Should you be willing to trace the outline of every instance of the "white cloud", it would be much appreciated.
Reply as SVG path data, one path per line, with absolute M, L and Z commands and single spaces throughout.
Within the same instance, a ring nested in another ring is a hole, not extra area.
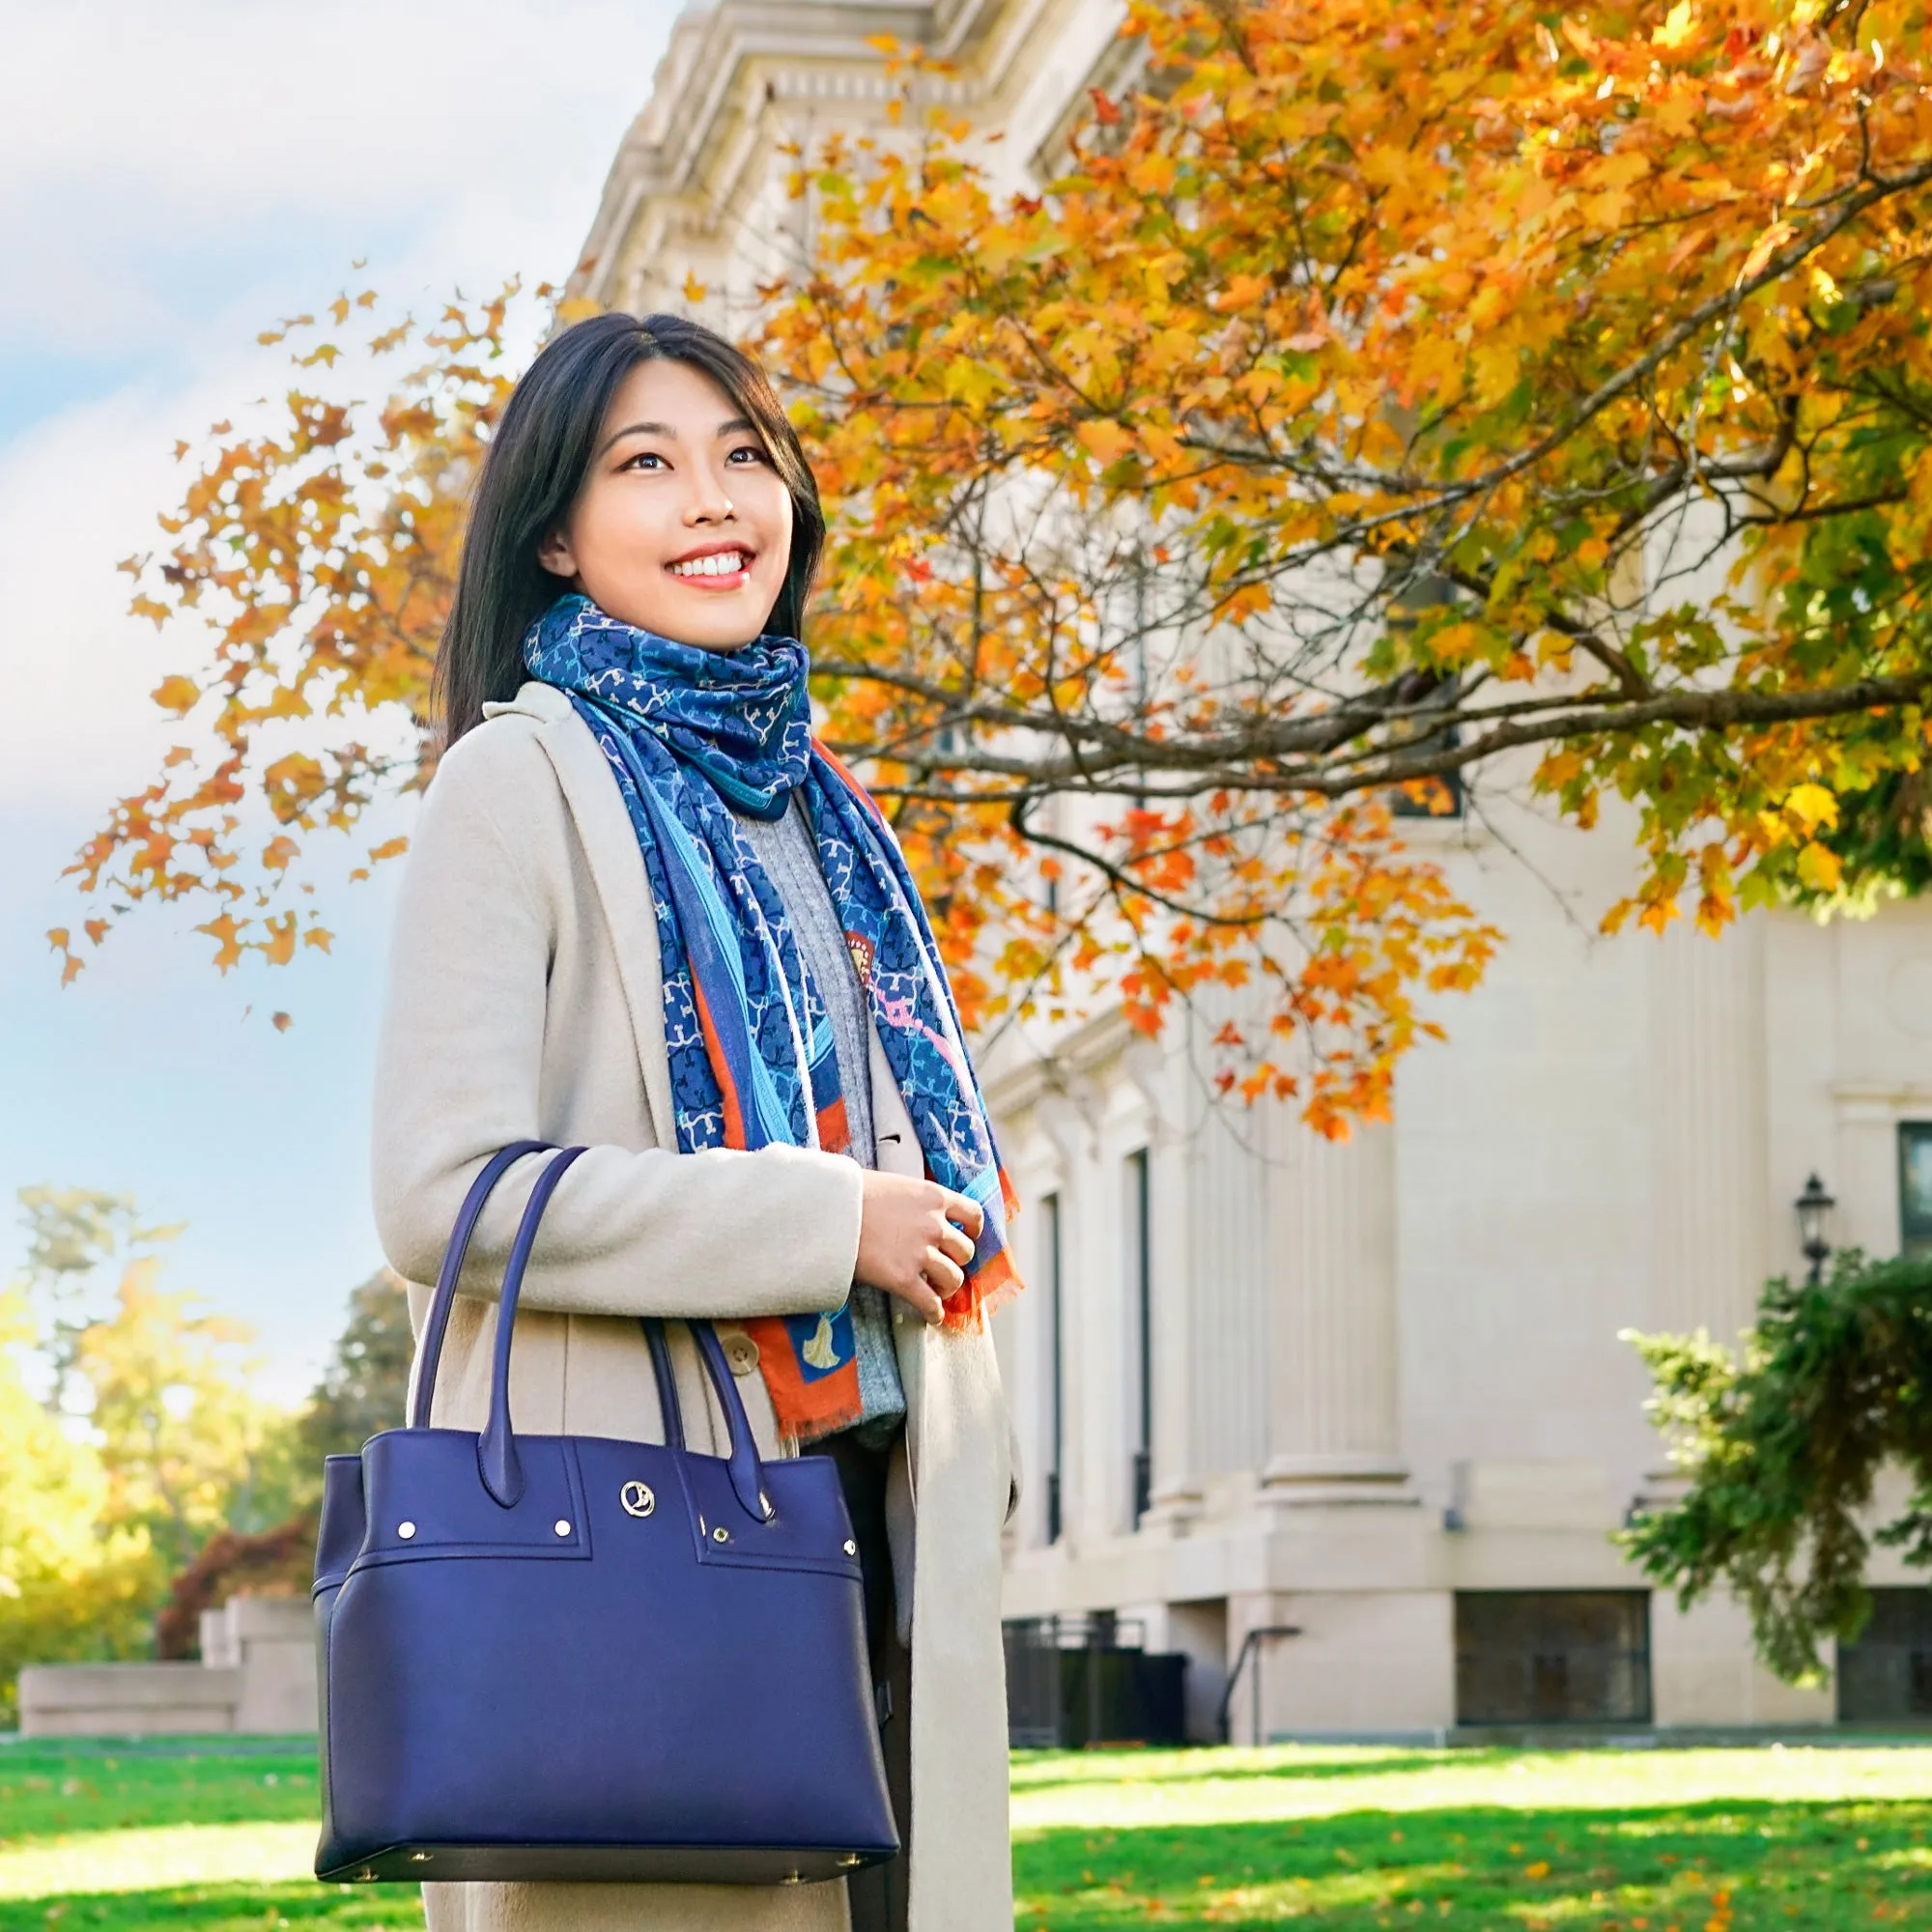
M 302 6 L 219 0 L 66 0 L 58 7 L 12 10 L 0 103 L 0 343 L 69 355 L 132 349 L 199 318 L 213 284 L 246 285 L 251 253 L 283 274 L 314 245 L 315 267 L 329 285 L 353 254 L 369 251 L 430 273 L 475 265 L 567 272 L 619 138 L 643 99 L 676 7 L 671 0 L 549 0 L 541 8 L 525 0 L 329 0 Z

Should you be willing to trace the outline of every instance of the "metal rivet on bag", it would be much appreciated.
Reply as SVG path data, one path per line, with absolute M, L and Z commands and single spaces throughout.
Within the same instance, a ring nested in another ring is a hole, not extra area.
M 843 1552 L 849 1556 L 857 1554 L 857 1547 L 855 1541 L 848 1539 L 842 1545 Z
M 417 1851 L 411 1854 L 412 1862 L 427 1862 L 432 1861 L 433 1855 L 424 1851 Z
M 560 1519 L 554 1523 L 554 1531 L 559 1537 L 567 1537 L 571 1534 L 572 1526 L 568 1520 Z
M 413 1538 L 416 1533 L 416 1524 L 410 1520 L 405 1520 L 398 1525 L 397 1534 L 400 1539 L 407 1540 Z
M 620 1503 L 625 1512 L 636 1518 L 645 1518 L 653 1513 L 655 1505 L 654 1492 L 647 1484 L 634 1479 L 625 1483 L 620 1490 Z
M 728 1542 L 730 1532 L 721 1525 L 714 1528 L 711 1533 L 714 1542 L 721 1544 Z

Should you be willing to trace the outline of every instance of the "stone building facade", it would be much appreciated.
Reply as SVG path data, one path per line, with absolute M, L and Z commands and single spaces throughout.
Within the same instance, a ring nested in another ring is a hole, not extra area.
M 1014 1619 L 1112 1612 L 1191 1660 L 1190 1728 L 1208 1736 L 1247 1633 L 1262 1631 L 1233 1707 L 1234 1735 L 1417 1734 L 1486 1722 L 1567 1720 L 1719 1727 L 1835 1722 L 1838 1691 L 1783 1688 L 1755 1665 L 1741 1613 L 1724 1602 L 1683 1615 L 1631 1570 L 1610 1539 L 1634 1503 L 1669 1486 L 1626 1328 L 1739 1330 L 1767 1273 L 1802 1266 L 1792 1200 L 1813 1171 L 1836 1193 L 1835 1239 L 1886 1253 L 1931 1234 L 1932 906 L 1823 927 L 1794 916 L 1753 916 L 1723 940 L 1599 936 L 1598 920 L 1630 881 L 1630 846 L 1613 825 L 1583 836 L 1530 810 L 1503 773 L 1462 817 L 1415 824 L 1411 843 L 1436 849 L 1456 888 L 1509 937 L 1482 990 L 1442 1008 L 1452 1043 L 1419 1050 L 1403 1068 L 1393 1122 L 1331 1146 L 1277 1111 L 1235 1112 L 1205 1099 L 1201 1020 L 1155 1047 L 1103 1013 L 1068 1034 L 1005 1040 L 987 1071 L 1008 1161 L 1029 1206 L 1018 1232 L 1032 1290 L 996 1320 L 1029 1482 L 1009 1557 L 1008 1610 Z M 721 0 L 687 11 L 612 168 L 578 282 L 608 306 L 683 307 L 687 275 L 705 285 L 706 318 L 727 327 L 803 247 L 810 206 L 788 196 L 782 145 L 882 127 L 890 90 L 873 36 L 919 43 L 958 63 L 951 94 L 1017 178 L 1044 169 L 1091 88 L 1116 86 L 1128 71 L 1118 0 Z M 1888 1600 L 1889 1646 L 1871 1651 L 1848 1716 L 1912 1716 L 1915 1677 L 1932 1689 L 1932 1632 L 1918 1633 L 1919 1593 Z

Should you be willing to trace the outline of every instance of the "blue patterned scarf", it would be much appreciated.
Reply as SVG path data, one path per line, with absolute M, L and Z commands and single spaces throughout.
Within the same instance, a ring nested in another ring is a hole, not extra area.
M 562 596 L 531 628 L 522 653 L 529 675 L 564 691 L 606 754 L 641 847 L 655 903 L 663 965 L 665 1018 L 679 1151 L 791 1145 L 845 1151 L 847 1133 L 831 1024 L 778 895 L 731 814 L 777 821 L 801 789 L 825 878 L 881 1041 L 933 1180 L 980 1202 L 986 1219 L 964 1287 L 945 1304 L 948 1325 L 976 1326 L 992 1301 L 1018 1287 L 1006 1241 L 1007 1188 L 938 950 L 903 856 L 871 799 L 810 734 L 807 652 L 797 640 L 770 636 L 733 653 L 682 645 L 618 620 L 580 594 Z M 751 1323 L 781 1431 L 798 1442 L 857 1422 L 861 1408 L 849 1308 L 836 1316 L 771 1319 Z

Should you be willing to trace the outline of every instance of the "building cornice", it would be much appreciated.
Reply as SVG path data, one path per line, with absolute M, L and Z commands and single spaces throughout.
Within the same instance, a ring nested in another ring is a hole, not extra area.
M 986 1073 L 982 1080 L 984 1098 L 991 1113 L 1011 1117 L 1035 1106 L 1045 1095 L 1069 1092 L 1106 1068 L 1141 1037 L 1118 1005 L 1095 1014 L 1057 1039 L 1049 1050 L 1015 1057 Z
M 572 291 L 607 304 L 622 298 L 621 279 L 633 238 L 643 226 L 657 246 L 674 215 L 691 232 L 726 229 L 743 204 L 745 184 L 769 159 L 786 123 L 824 107 L 845 107 L 854 121 L 881 120 L 897 88 L 874 41 L 888 38 L 927 51 L 958 67 L 955 78 L 928 77 L 923 84 L 929 99 L 993 121 L 1031 73 L 1024 54 L 1076 0 L 715 0 L 681 16 L 654 74 L 649 96 L 618 149 L 572 282 Z

